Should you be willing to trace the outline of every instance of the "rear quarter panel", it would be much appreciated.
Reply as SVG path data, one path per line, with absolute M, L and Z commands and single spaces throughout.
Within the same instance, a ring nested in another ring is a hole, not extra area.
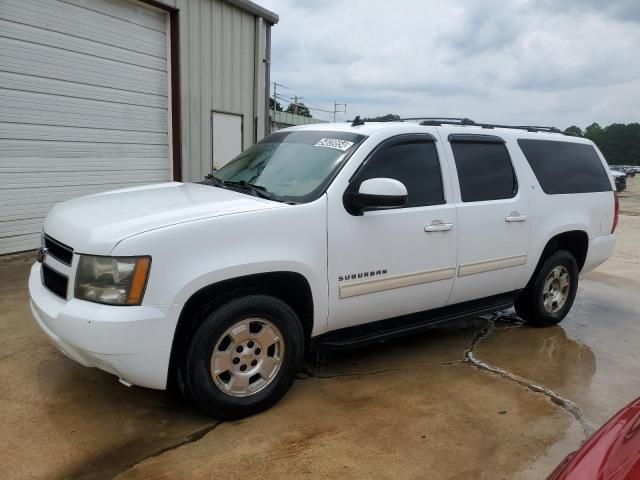
M 585 231 L 590 242 L 595 239 L 610 234 L 613 223 L 614 203 L 613 189 L 615 190 L 608 166 L 602 154 L 592 142 L 586 139 L 546 134 L 544 138 L 535 133 L 524 133 L 511 137 L 507 141 L 512 157 L 517 158 L 514 162 L 519 170 L 520 176 L 524 179 L 522 187 L 528 189 L 530 204 L 531 237 L 528 257 L 521 281 L 521 287 L 525 286 L 533 274 L 542 253 L 549 240 L 560 233 L 576 230 Z M 594 146 L 609 178 L 613 191 L 575 194 L 546 194 L 541 187 L 532 169 L 517 142 L 519 138 L 553 140 L 558 141 L 584 143 Z

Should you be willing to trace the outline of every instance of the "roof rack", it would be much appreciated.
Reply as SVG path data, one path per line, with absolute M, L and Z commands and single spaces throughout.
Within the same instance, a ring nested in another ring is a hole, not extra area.
M 467 118 L 445 117 L 414 117 L 410 118 L 401 118 L 400 121 L 420 121 L 420 125 L 439 126 L 443 124 L 458 125 L 478 125 L 472 120 Z
M 486 129 L 503 128 L 525 130 L 531 132 L 537 132 L 560 133 L 567 135 L 572 135 L 570 134 L 566 134 L 556 127 L 548 126 L 505 125 L 481 123 L 478 123 L 468 118 L 446 117 L 414 117 L 410 118 L 403 118 L 399 121 L 419 121 L 419 125 L 428 126 L 455 125 L 462 126 L 477 126 Z

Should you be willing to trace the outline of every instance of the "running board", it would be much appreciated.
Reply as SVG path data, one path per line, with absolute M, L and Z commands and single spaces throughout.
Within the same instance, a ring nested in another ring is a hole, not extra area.
M 311 339 L 311 349 L 343 350 L 365 346 L 374 343 L 383 342 L 395 338 L 414 334 L 431 328 L 436 325 L 453 321 L 504 310 L 512 307 L 521 290 L 493 296 L 417 313 L 331 331 Z

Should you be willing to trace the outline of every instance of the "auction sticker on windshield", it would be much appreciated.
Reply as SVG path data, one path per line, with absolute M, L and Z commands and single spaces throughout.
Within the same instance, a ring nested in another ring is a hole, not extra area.
M 329 138 L 323 138 L 317 142 L 314 146 L 321 147 L 325 147 L 337 149 L 343 151 L 347 151 L 354 143 L 346 140 Z

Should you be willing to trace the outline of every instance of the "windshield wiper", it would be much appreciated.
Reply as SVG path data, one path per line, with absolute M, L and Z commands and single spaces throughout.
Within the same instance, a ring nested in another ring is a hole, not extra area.
M 238 187 L 242 189 L 247 190 L 251 192 L 256 196 L 267 199 L 274 200 L 274 195 L 265 188 L 265 187 L 257 185 L 242 180 L 240 181 L 223 181 L 224 185 L 227 185 L 233 187 Z
M 207 174 L 204 178 L 212 183 L 216 186 L 224 186 L 225 182 L 222 180 L 216 177 L 211 174 Z
M 225 188 L 226 187 L 238 188 L 250 192 L 255 196 L 271 200 L 276 200 L 273 194 L 266 189 L 265 187 L 249 183 L 243 180 L 237 181 L 222 180 L 210 174 L 206 174 L 205 179 L 217 186 Z

